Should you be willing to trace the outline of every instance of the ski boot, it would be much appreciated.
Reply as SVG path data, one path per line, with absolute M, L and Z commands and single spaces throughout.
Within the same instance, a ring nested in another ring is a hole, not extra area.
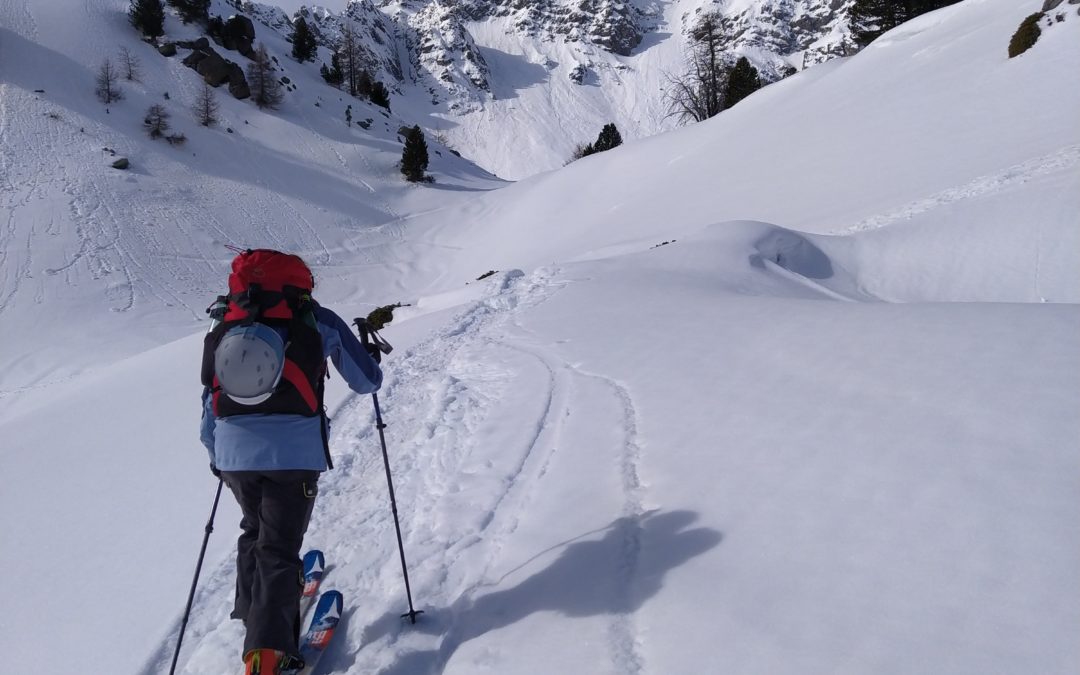
M 245 669 L 245 675 L 287 675 L 300 672 L 304 667 L 304 661 L 298 657 L 286 654 L 280 651 L 269 649 L 255 649 L 248 652 L 244 657 Z

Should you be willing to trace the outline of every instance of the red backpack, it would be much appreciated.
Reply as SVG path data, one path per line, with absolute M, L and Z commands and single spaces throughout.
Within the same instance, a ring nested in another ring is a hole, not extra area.
M 202 363 L 202 383 L 212 391 L 214 415 L 221 417 L 250 414 L 288 414 L 315 416 L 323 414 L 323 381 L 326 374 L 325 358 L 314 312 L 317 305 L 310 295 L 314 284 L 311 271 L 300 257 L 266 249 L 241 251 L 233 260 L 228 295 L 219 297 L 210 310 L 212 318 L 220 320 L 205 336 Z M 215 352 L 224 335 L 233 327 L 250 325 L 257 322 L 275 329 L 285 340 L 284 367 L 280 381 L 267 400 L 253 405 L 241 404 L 223 394 L 215 373 Z

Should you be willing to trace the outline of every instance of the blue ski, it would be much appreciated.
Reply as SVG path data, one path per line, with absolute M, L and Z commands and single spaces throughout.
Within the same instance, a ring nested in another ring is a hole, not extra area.
M 328 591 L 322 594 L 317 605 L 309 628 L 300 645 L 301 657 L 306 665 L 299 671 L 292 671 L 282 675 L 311 675 L 330 642 L 341 618 L 343 603 L 343 595 L 337 591 Z
M 318 592 L 325 572 L 325 561 L 323 553 L 319 550 L 313 549 L 306 553 L 303 559 L 303 572 L 304 584 L 301 598 L 300 611 L 301 619 L 305 618 L 309 609 L 318 596 Z

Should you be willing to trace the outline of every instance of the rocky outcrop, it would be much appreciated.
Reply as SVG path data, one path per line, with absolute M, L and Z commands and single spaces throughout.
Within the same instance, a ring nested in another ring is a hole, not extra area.
M 250 96 L 250 91 L 242 68 L 237 64 L 224 58 L 209 46 L 208 42 L 204 37 L 193 42 L 177 44 L 192 49 L 191 53 L 183 59 L 183 64 L 199 73 L 208 84 L 217 87 L 227 83 L 230 92 L 235 98 L 242 99 Z
M 463 93 L 475 90 L 490 91 L 488 66 L 472 36 L 465 27 L 463 17 L 450 6 L 431 4 L 409 17 L 408 23 L 412 31 L 409 40 L 418 69 L 428 71 L 452 91 L 456 89 Z
M 225 23 L 221 35 L 221 45 L 226 49 L 236 51 L 249 58 L 254 58 L 254 53 L 255 29 L 251 19 L 243 15 L 232 15 Z
M 453 3 L 439 3 L 459 14 L 463 20 L 478 21 L 494 17 L 511 17 L 515 30 L 537 37 L 549 37 L 562 36 L 569 40 L 592 44 L 617 54 L 629 55 L 640 42 L 644 34 L 653 29 L 661 11 L 655 4 L 642 3 L 645 7 L 623 0 L 461 0 Z

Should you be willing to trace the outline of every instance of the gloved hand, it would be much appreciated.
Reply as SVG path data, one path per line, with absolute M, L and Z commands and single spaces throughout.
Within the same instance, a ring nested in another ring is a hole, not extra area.
M 376 345 L 372 343 L 368 343 L 363 345 L 366 350 L 369 354 L 376 362 L 381 364 L 381 359 L 382 353 Z
M 222 478 L 221 471 L 211 462 L 210 467 L 211 472 L 216 478 L 220 479 Z

